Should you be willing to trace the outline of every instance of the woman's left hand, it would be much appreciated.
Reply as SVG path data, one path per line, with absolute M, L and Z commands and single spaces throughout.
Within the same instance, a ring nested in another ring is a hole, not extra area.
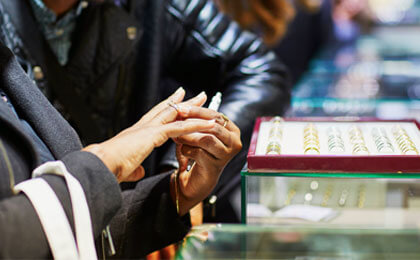
M 204 119 L 212 119 L 216 118 L 216 124 L 210 129 L 202 132 L 189 134 L 178 137 L 173 140 L 177 143 L 177 156 L 180 164 L 179 173 L 179 197 L 180 215 L 184 214 L 193 206 L 207 197 L 216 185 L 222 171 L 229 161 L 241 150 L 242 146 L 240 138 L 240 130 L 235 124 L 220 113 L 206 108 L 198 107 L 192 107 L 185 117 L 196 117 Z M 196 161 L 190 171 L 186 171 L 188 160 Z

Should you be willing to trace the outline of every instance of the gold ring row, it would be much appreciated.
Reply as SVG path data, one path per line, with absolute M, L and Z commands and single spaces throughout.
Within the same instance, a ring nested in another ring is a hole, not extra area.
M 269 134 L 269 138 L 268 140 L 269 142 L 266 149 L 266 154 L 269 155 L 280 155 L 281 153 L 281 140 L 283 135 L 283 131 L 282 124 L 284 121 L 282 118 L 277 116 L 272 119 L 271 122 L 272 123 Z
M 310 123 L 304 128 L 303 134 L 304 132 L 304 138 L 303 142 L 304 150 L 304 154 L 312 153 L 319 154 L 320 154 L 320 146 L 318 132 L 314 124 Z
M 414 143 L 409 136 L 405 129 L 399 125 L 396 125 L 393 129 L 393 133 L 396 141 L 402 153 L 406 155 L 417 155 L 419 154 L 415 144 Z
M 374 128 L 372 131 L 372 136 L 374 140 L 374 142 L 377 148 L 378 152 L 382 152 L 389 153 L 394 152 L 394 148 L 389 139 L 387 135 L 385 130 L 382 128 Z
M 341 131 L 336 127 L 332 127 L 327 130 L 328 138 L 328 147 L 329 151 L 334 152 L 344 152 L 345 150 L 344 142 L 341 136 Z
M 359 127 L 355 126 L 353 126 L 349 129 L 350 141 L 353 145 L 352 150 L 353 154 L 359 154 L 364 155 L 369 154 L 369 151 L 366 145 L 362 132 Z

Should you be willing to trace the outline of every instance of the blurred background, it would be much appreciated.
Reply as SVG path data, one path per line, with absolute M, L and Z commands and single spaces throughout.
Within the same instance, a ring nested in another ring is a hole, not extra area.
M 331 3 L 332 24 L 330 34 L 325 34 L 325 40 L 308 63 L 305 72 L 301 74 L 297 73 L 293 90 L 293 97 L 292 106 L 289 112 L 289 116 L 362 116 L 377 117 L 385 119 L 420 118 L 420 26 L 420 1 L 414 0 L 336 0 Z

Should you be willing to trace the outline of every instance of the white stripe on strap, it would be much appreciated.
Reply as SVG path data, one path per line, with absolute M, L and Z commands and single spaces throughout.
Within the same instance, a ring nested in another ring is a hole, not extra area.
M 16 192 L 22 191 L 27 195 L 34 207 L 39 217 L 47 237 L 52 252 L 55 259 L 80 259 L 85 260 L 97 259 L 96 249 L 95 248 L 90 214 L 85 194 L 79 181 L 68 172 L 64 164 L 60 161 L 54 161 L 45 163 L 34 170 L 32 174 L 32 179 L 21 183 L 14 188 Z M 46 181 L 38 177 L 44 174 L 53 174 L 64 177 L 66 181 L 71 200 L 74 220 L 77 245 L 76 244 L 71 228 L 62 206 L 55 193 Z
M 54 258 L 60 260 L 67 260 L 79 259 L 78 253 L 72 231 L 67 218 L 59 200 L 53 190 L 45 180 L 39 178 L 25 181 L 15 186 L 15 190 L 18 192 L 22 191 L 27 195 L 39 217 L 50 246 Z
M 94 243 L 93 233 L 90 214 L 86 198 L 81 185 L 77 179 L 68 172 L 64 164 L 60 161 L 46 163 L 40 166 L 33 171 L 33 178 L 40 176 L 45 173 L 50 174 L 55 174 L 63 176 L 66 180 L 72 203 L 73 214 L 76 234 L 77 244 L 79 251 L 80 259 L 97 259 L 96 251 Z

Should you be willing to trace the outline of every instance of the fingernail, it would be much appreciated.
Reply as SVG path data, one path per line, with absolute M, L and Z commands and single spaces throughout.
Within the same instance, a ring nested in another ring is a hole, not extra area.
M 174 96 L 175 98 L 179 98 L 183 95 L 184 91 L 183 87 L 182 86 L 180 87 L 175 91 Z
M 198 98 L 202 98 L 202 97 L 206 96 L 206 95 L 205 91 L 203 91 L 199 93 L 196 97 Z

